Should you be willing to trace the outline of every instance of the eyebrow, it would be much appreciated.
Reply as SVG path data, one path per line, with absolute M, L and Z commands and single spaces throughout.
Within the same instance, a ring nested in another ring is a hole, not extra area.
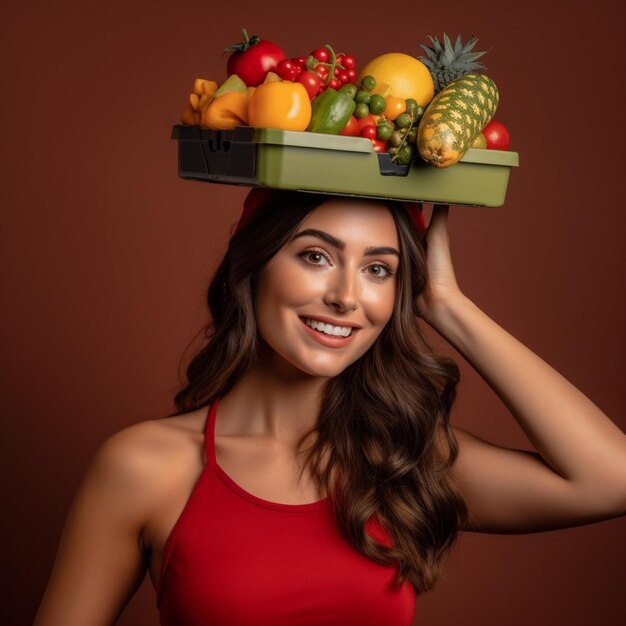
M 345 243 L 328 233 L 317 229 L 305 229 L 293 237 L 294 240 L 301 237 L 308 236 L 316 237 L 343 251 L 346 245 Z M 395 247 L 381 246 L 372 246 L 367 248 L 364 253 L 366 256 L 383 255 L 394 255 L 400 257 L 399 251 Z

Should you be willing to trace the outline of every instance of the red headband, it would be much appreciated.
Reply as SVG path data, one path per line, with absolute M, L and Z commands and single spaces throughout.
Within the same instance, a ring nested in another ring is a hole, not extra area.
M 253 188 L 245 198 L 243 211 L 234 232 L 237 232 L 244 223 L 248 220 L 251 215 L 264 206 L 272 202 L 276 195 L 276 190 L 268 188 Z M 425 221 L 422 212 L 422 203 L 399 202 L 405 209 L 416 228 L 421 238 L 425 234 L 426 228 Z

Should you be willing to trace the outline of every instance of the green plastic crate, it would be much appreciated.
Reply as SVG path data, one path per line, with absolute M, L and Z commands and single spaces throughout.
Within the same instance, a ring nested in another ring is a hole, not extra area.
M 401 200 L 494 207 L 499 207 L 504 203 L 511 167 L 518 167 L 518 153 L 514 152 L 479 149 L 470 149 L 459 163 L 444 169 L 438 169 L 426 163 L 417 155 L 409 166 L 398 166 L 390 162 L 388 155 L 374 153 L 370 139 L 325 134 L 239 127 L 231 131 L 208 131 L 197 126 L 175 125 L 171 136 L 178 141 L 179 175 L 183 178 L 209 182 Z

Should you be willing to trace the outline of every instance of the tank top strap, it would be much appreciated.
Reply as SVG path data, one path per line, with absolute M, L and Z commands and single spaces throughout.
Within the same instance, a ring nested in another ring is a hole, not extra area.
M 209 408 L 205 425 L 204 440 L 206 463 L 206 468 L 213 468 L 216 464 L 215 441 L 215 426 L 217 409 L 219 402 L 219 398 L 215 397 Z

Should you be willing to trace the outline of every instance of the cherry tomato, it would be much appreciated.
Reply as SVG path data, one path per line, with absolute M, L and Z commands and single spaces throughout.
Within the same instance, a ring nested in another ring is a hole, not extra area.
M 345 55 L 343 59 L 341 64 L 347 69 L 352 69 L 356 67 L 356 61 L 354 57 L 353 56 Z
M 349 77 L 350 81 L 354 81 L 357 77 L 357 73 L 355 69 L 351 68 L 349 69 L 346 70 L 346 71 Z
M 345 56 L 343 53 L 338 53 L 336 56 L 336 63 L 343 66 L 344 65 L 343 61 Z
M 372 125 L 368 125 L 361 128 L 360 133 L 359 133 L 361 137 L 364 137 L 372 140 L 376 139 L 377 135 L 377 131 L 376 126 Z
M 338 90 L 341 86 L 341 82 L 335 78 L 333 78 L 328 82 L 327 87 Z
M 276 73 L 284 80 L 292 80 L 296 77 L 297 73 L 296 65 L 292 61 L 288 59 L 282 59 L 278 64 L 276 69 Z
M 373 145 L 373 150 L 377 153 L 381 153 L 388 152 L 388 143 L 389 142 L 376 139 L 372 141 Z
M 315 69 L 317 73 L 320 77 L 325 78 L 329 75 L 329 70 L 327 66 L 322 65 L 318 65 Z
M 387 117 L 391 120 L 395 120 L 399 116 L 406 112 L 406 100 L 393 96 L 389 96 L 385 98 L 386 103 L 386 107 L 384 112 Z
M 295 57 L 291 59 L 294 64 L 302 68 L 303 70 L 306 69 L 306 58 L 304 57 Z
M 319 48 L 311 52 L 311 57 L 312 56 L 319 61 L 325 63 L 329 61 L 330 55 L 329 51 L 325 48 Z
M 346 71 L 342 71 L 338 74 L 337 75 L 337 79 L 343 84 L 349 83 L 350 79 L 348 74 Z
M 237 74 L 247 86 L 258 86 L 264 81 L 268 72 L 275 72 L 280 61 L 285 59 L 285 55 L 280 47 L 269 41 L 260 39 L 257 35 L 249 38 L 244 28 L 243 32 L 244 42 L 230 47 L 225 50 L 231 52 L 227 62 L 227 75 Z
M 505 125 L 500 122 L 495 120 L 492 120 L 483 128 L 482 133 L 486 139 L 487 149 L 508 150 L 510 143 L 510 135 L 508 130 Z
M 299 74 L 295 80 L 295 82 L 301 83 L 305 88 L 308 94 L 310 99 L 312 99 L 317 95 L 319 90 L 322 85 L 322 81 L 317 75 L 312 72 L 308 71 L 304 71 Z
M 353 114 L 348 121 L 348 122 L 342 131 L 340 131 L 339 135 L 355 136 L 359 135 L 360 131 L 357 118 Z
M 340 68 L 336 67 L 335 67 L 333 71 L 335 77 L 338 77 L 341 72 Z

